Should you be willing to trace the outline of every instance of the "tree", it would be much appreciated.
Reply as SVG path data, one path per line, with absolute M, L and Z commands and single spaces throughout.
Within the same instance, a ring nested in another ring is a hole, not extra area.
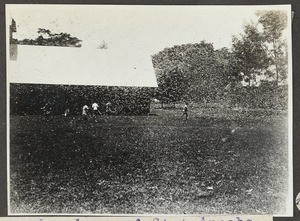
M 70 34 L 61 32 L 62 33 L 51 33 L 51 31 L 47 29 L 39 28 L 37 32 L 40 35 L 35 39 L 27 39 L 21 40 L 17 43 L 27 45 L 36 45 L 51 46 L 55 46 L 74 47 L 81 47 L 81 43 L 82 41 L 75 37 L 72 37 Z
M 238 61 L 238 65 L 241 71 L 244 75 L 244 81 L 248 81 L 248 85 L 251 86 L 251 82 L 256 81 L 257 75 L 261 75 L 263 71 L 269 67 L 270 60 L 266 51 L 264 47 L 264 37 L 258 30 L 256 25 L 252 23 L 244 25 L 244 33 L 239 36 L 233 36 L 233 43 L 232 48 L 234 55 Z
M 269 10 L 267 11 L 260 11 L 255 14 L 258 16 L 258 22 L 262 25 L 263 29 L 263 33 L 264 40 L 268 43 L 268 47 L 266 47 L 272 61 L 272 63 L 275 67 L 275 79 L 277 86 L 280 80 L 284 80 L 287 76 L 287 46 L 285 42 L 282 38 L 283 31 L 287 28 L 287 15 L 285 12 L 276 10 Z
M 229 49 L 225 47 L 215 51 L 216 57 L 216 61 L 219 65 L 223 73 L 223 82 L 224 84 L 229 83 L 235 84 L 239 83 L 243 80 L 243 76 L 240 71 L 239 61 L 235 56 L 235 54 L 230 51 L 229 50 Z
M 159 80 L 162 73 L 164 75 L 163 82 L 169 81 L 170 74 L 174 69 L 176 73 L 179 73 L 176 78 L 180 79 L 181 85 L 177 90 L 185 90 L 175 95 L 180 97 L 181 100 L 188 100 L 198 102 L 204 99 L 209 100 L 209 98 L 213 99 L 217 99 L 217 94 L 222 91 L 228 82 L 232 80 L 232 76 L 238 71 L 232 69 L 234 68 L 236 62 L 233 62 L 233 55 L 229 50 L 225 48 L 215 51 L 212 44 L 204 41 L 194 44 L 175 45 L 174 47 L 164 49 L 153 56 L 153 62 L 154 68 L 158 69 L 157 75 Z M 164 84 L 164 86 L 174 87 L 171 84 Z M 170 92 L 164 91 L 167 93 L 160 93 L 160 95 L 166 95 Z M 169 102 L 169 98 L 163 102 Z M 167 90 L 172 91 L 172 89 Z
M 173 103 L 177 101 L 179 101 L 184 98 L 184 96 L 187 92 L 188 86 L 189 86 L 187 77 L 181 70 L 176 67 L 175 67 L 171 69 L 160 70 L 162 69 L 156 69 L 156 74 L 158 83 L 158 87 L 154 93 L 154 96 L 161 101 L 162 109 L 164 103 Z

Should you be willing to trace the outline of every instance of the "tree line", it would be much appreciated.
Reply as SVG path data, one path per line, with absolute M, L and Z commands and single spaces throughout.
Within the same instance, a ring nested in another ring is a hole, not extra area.
M 15 115 L 62 115 L 66 109 L 70 109 L 70 114 L 80 115 L 82 111 L 83 106 L 87 105 L 91 108 L 91 104 L 95 102 L 99 104 L 99 111 L 105 113 L 106 104 L 110 102 L 115 114 L 122 115 L 142 115 L 150 113 L 150 107 L 152 88 L 136 87 L 97 86 L 73 85 L 60 85 L 38 84 L 28 84 L 10 83 L 10 114 Z
M 258 11 L 256 14 L 257 18 L 256 22 L 252 21 L 245 24 L 243 28 L 243 33 L 232 37 L 232 43 L 231 48 L 222 48 L 215 51 L 213 44 L 202 41 L 200 43 L 179 45 L 170 48 L 166 48 L 158 53 L 152 56 L 153 63 L 159 86 L 154 92 L 154 96 L 163 103 L 169 103 L 181 101 L 187 101 L 200 102 L 204 100 L 215 102 L 226 99 L 230 99 L 236 103 L 246 103 L 242 100 L 247 98 L 249 101 L 248 105 L 263 107 L 265 102 L 265 107 L 285 106 L 287 98 L 288 55 L 286 39 L 282 35 L 287 26 L 287 15 L 284 11 L 271 11 Z M 260 100 L 260 103 L 250 102 L 249 95 L 265 97 L 264 101 Z M 283 105 L 275 104 L 271 104 L 274 102 L 283 102 Z

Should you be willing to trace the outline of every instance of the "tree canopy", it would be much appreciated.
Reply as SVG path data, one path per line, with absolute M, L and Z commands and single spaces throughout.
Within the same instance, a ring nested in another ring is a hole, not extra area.
M 255 14 L 258 16 L 258 21 L 260 25 L 262 25 L 263 29 L 262 34 L 266 43 L 266 48 L 269 54 L 270 59 L 275 70 L 275 79 L 277 86 L 280 81 L 287 79 L 287 45 L 285 41 L 282 37 L 283 33 L 287 26 L 287 15 L 285 12 L 277 10 L 270 10 L 266 11 L 259 11 Z
M 41 28 L 39 28 L 37 32 L 40 35 L 35 39 L 24 39 L 19 41 L 18 44 L 29 45 L 35 45 L 50 46 L 54 46 L 73 47 L 81 47 L 81 42 L 83 42 L 76 37 L 72 37 L 70 34 L 61 32 L 62 33 L 51 33 L 51 31 L 47 29 Z
M 284 11 L 269 10 L 267 11 L 258 11 L 256 14 L 258 19 L 256 23 L 252 22 L 245 24 L 243 32 L 239 35 L 233 37 L 232 50 L 238 60 L 240 70 L 244 75 L 244 80 L 248 80 L 249 86 L 251 86 L 251 81 L 255 83 L 256 77 L 260 75 L 265 75 L 264 77 L 270 80 L 274 80 L 277 85 L 287 78 L 287 46 L 286 42 L 283 38 L 283 33 L 287 26 L 287 15 Z
M 251 82 L 256 82 L 256 76 L 261 74 L 265 70 L 269 67 L 270 60 L 264 47 L 264 38 L 262 34 L 258 31 L 257 27 L 253 24 L 246 24 L 244 27 L 244 32 L 238 36 L 233 37 L 232 49 L 235 57 L 237 59 L 240 70 L 244 75 L 244 79 L 251 87 Z
M 232 53 L 226 48 L 219 50 L 214 50 L 213 45 L 202 41 L 202 42 L 194 44 L 177 45 L 171 48 L 167 48 L 153 56 L 153 62 L 158 80 L 158 99 L 162 99 L 160 95 L 165 94 L 165 99 L 173 102 L 181 100 L 200 101 L 204 99 L 213 99 L 221 92 L 230 81 L 237 81 L 239 78 L 239 74 L 236 67 L 237 62 Z

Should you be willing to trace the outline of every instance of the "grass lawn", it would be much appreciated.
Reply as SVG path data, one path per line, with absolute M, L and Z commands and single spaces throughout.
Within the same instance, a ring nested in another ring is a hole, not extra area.
M 208 110 L 194 109 L 187 121 L 180 117 L 182 110 L 155 110 L 157 115 L 147 116 L 100 116 L 86 121 L 79 116 L 10 116 L 10 204 L 12 213 L 93 213 L 110 214 L 147 213 L 166 214 L 225 213 L 249 213 L 253 214 L 274 213 L 285 213 L 288 172 L 287 119 L 284 115 L 274 115 L 265 116 L 260 113 L 217 110 Z

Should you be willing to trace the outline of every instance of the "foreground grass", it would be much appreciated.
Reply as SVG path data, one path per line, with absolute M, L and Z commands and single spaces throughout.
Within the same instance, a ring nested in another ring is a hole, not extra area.
M 250 213 L 254 214 L 271 213 L 284 213 L 287 189 L 288 159 L 286 118 L 282 116 L 258 116 L 247 113 L 216 111 L 194 111 L 188 121 L 179 118 L 181 113 L 175 110 L 157 111 L 158 116 L 99 116 L 86 122 L 80 116 L 63 118 L 62 116 L 47 117 L 35 116 L 11 116 L 10 168 L 11 174 L 11 213 L 99 213 L 103 214 L 148 213 L 166 214 L 225 213 Z

